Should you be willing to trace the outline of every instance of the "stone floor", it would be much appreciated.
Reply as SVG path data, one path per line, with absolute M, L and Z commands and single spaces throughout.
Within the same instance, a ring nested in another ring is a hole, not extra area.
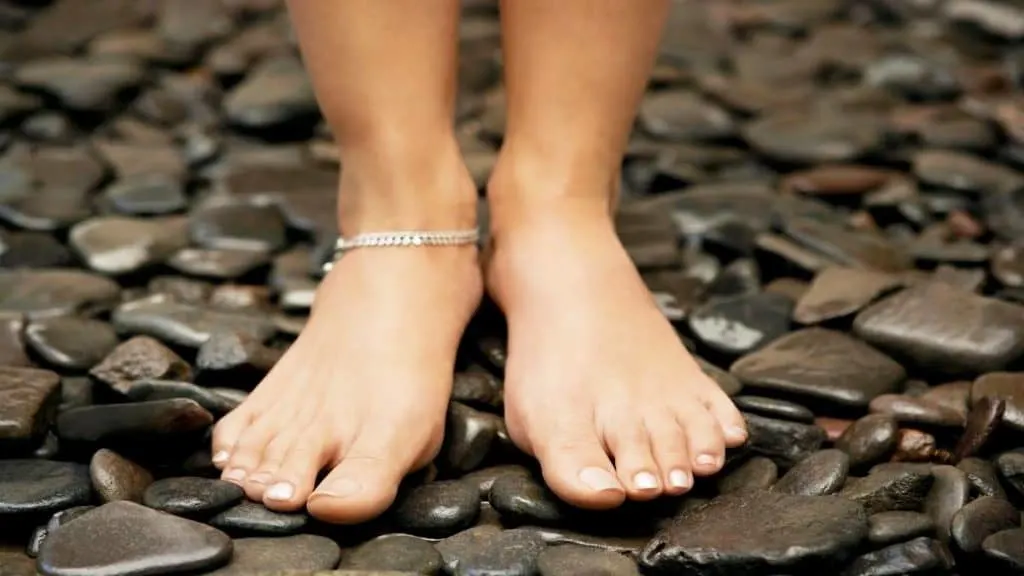
M 206 449 L 210 424 L 240 402 L 301 329 L 331 237 L 337 154 L 319 117 L 280 0 L 28 0 L 0 5 L 0 576 L 278 573 L 519 575 L 994 574 L 1024 574 L 1024 371 L 1024 276 L 1024 28 L 1024 2 L 1005 0 L 677 0 L 650 91 L 645 98 L 622 173 L 626 197 L 617 221 L 621 235 L 668 318 L 747 415 L 752 438 L 718 477 L 701 480 L 692 494 L 598 514 L 569 509 L 542 486 L 530 462 L 510 446 L 501 417 L 504 355 L 501 318 L 486 308 L 472 325 L 456 377 L 446 443 L 434 466 L 410 479 L 397 504 L 379 521 L 361 527 L 333 527 L 243 501 L 240 489 L 217 480 Z M 458 133 L 475 178 L 484 183 L 504 131 L 497 21 L 487 2 L 466 2 Z

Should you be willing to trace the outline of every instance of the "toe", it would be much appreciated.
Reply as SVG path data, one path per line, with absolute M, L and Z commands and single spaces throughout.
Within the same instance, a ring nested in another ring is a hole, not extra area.
M 648 500 L 657 497 L 662 492 L 662 483 L 658 476 L 659 469 L 652 454 L 649 435 L 638 418 L 636 421 L 619 422 L 605 431 L 606 443 L 612 455 L 617 475 L 629 498 L 636 500 Z
M 320 437 L 312 438 L 300 438 L 292 444 L 274 476 L 268 483 L 263 495 L 264 505 L 271 510 L 280 511 L 293 511 L 303 508 L 313 490 L 318 473 L 324 466 L 328 454 Z
M 685 432 L 676 420 L 669 414 L 663 414 L 648 419 L 646 425 L 652 447 L 652 451 L 660 472 L 665 494 L 679 495 L 688 491 L 693 486 L 692 466 L 688 450 Z
M 243 406 L 232 411 L 219 420 L 213 430 L 212 449 L 212 461 L 216 467 L 223 469 L 230 459 L 232 450 L 244 432 L 252 423 L 252 413 Z
M 720 390 L 718 386 L 710 382 L 704 400 L 705 406 L 710 413 L 719 423 L 726 446 L 732 448 L 740 446 L 746 442 L 747 436 L 746 423 L 740 412 L 726 394 Z
M 693 473 L 697 475 L 710 475 L 720 470 L 724 463 L 724 456 L 725 444 L 720 425 L 698 398 L 692 396 L 682 400 L 677 409 L 677 420 L 685 431 L 688 443 L 688 451 L 691 458 Z
M 242 434 L 230 452 L 231 456 L 222 473 L 222 479 L 244 486 L 244 482 L 247 476 L 256 470 L 261 461 L 265 448 L 275 436 L 279 426 L 275 425 L 269 418 L 258 420 L 244 430 Z
M 286 432 L 276 435 L 267 445 L 263 452 L 261 461 L 249 475 L 244 480 L 243 487 L 247 496 L 254 501 L 261 501 L 265 491 L 278 473 L 282 463 L 296 439 L 296 434 L 292 432 Z
M 625 491 L 616 476 L 615 471 L 597 434 L 593 422 L 585 420 L 573 421 L 564 420 L 560 423 L 546 428 L 538 426 L 538 433 L 531 440 L 531 446 L 541 465 L 545 481 L 560 498 L 578 507 L 592 509 L 606 509 L 618 506 L 625 500 Z

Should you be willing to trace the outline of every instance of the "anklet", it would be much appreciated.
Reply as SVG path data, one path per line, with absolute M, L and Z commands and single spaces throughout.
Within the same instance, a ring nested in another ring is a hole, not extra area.
M 340 238 L 336 241 L 333 260 L 324 264 L 324 272 L 328 271 L 333 267 L 333 263 L 345 253 L 356 248 L 391 247 L 455 246 L 471 244 L 479 241 L 479 229 L 470 229 L 468 230 L 440 231 L 402 231 L 363 233 L 350 238 Z

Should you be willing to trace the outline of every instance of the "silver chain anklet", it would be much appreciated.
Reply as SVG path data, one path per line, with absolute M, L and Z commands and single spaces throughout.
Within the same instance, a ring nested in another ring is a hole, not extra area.
M 328 272 L 333 266 L 333 262 L 340 258 L 344 253 L 359 248 L 389 247 L 457 246 L 475 243 L 479 240 L 480 234 L 478 228 L 468 230 L 440 231 L 398 231 L 363 233 L 350 238 L 339 238 L 336 242 L 332 260 L 324 265 L 324 273 Z

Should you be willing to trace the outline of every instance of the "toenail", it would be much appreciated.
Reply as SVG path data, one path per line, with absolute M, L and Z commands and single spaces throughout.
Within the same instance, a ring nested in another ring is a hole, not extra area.
M 326 486 L 317 489 L 316 493 L 322 495 L 340 498 L 348 497 L 357 493 L 362 489 L 361 484 L 354 480 L 347 478 L 342 478 Z
M 698 456 L 696 460 L 696 464 L 703 466 L 712 466 L 716 464 L 718 460 L 715 456 L 708 454 L 703 454 Z
M 692 482 L 690 474 L 682 470 L 674 470 L 670 472 L 669 481 L 672 486 L 676 488 L 683 489 L 689 488 L 691 486 Z
M 603 469 L 594 467 L 588 467 L 580 471 L 579 476 L 580 481 L 593 490 L 598 491 L 620 490 L 621 487 L 612 474 Z
M 212 458 L 212 462 L 215 464 L 221 464 L 227 462 L 230 458 L 229 452 L 223 450 L 216 453 Z
M 223 476 L 224 480 L 235 482 L 240 482 L 244 480 L 246 476 L 245 470 L 239 469 L 229 469 Z
M 737 426 L 733 426 L 728 428 L 726 432 L 729 437 L 735 440 L 744 440 L 746 437 L 746 430 L 742 427 Z
M 272 500 L 288 501 L 294 496 L 295 490 L 294 488 L 290 483 L 284 482 L 273 484 L 265 493 L 265 497 Z
M 634 483 L 636 487 L 641 490 L 647 490 L 656 489 L 658 486 L 657 478 L 649 472 L 639 472 L 634 477 Z

